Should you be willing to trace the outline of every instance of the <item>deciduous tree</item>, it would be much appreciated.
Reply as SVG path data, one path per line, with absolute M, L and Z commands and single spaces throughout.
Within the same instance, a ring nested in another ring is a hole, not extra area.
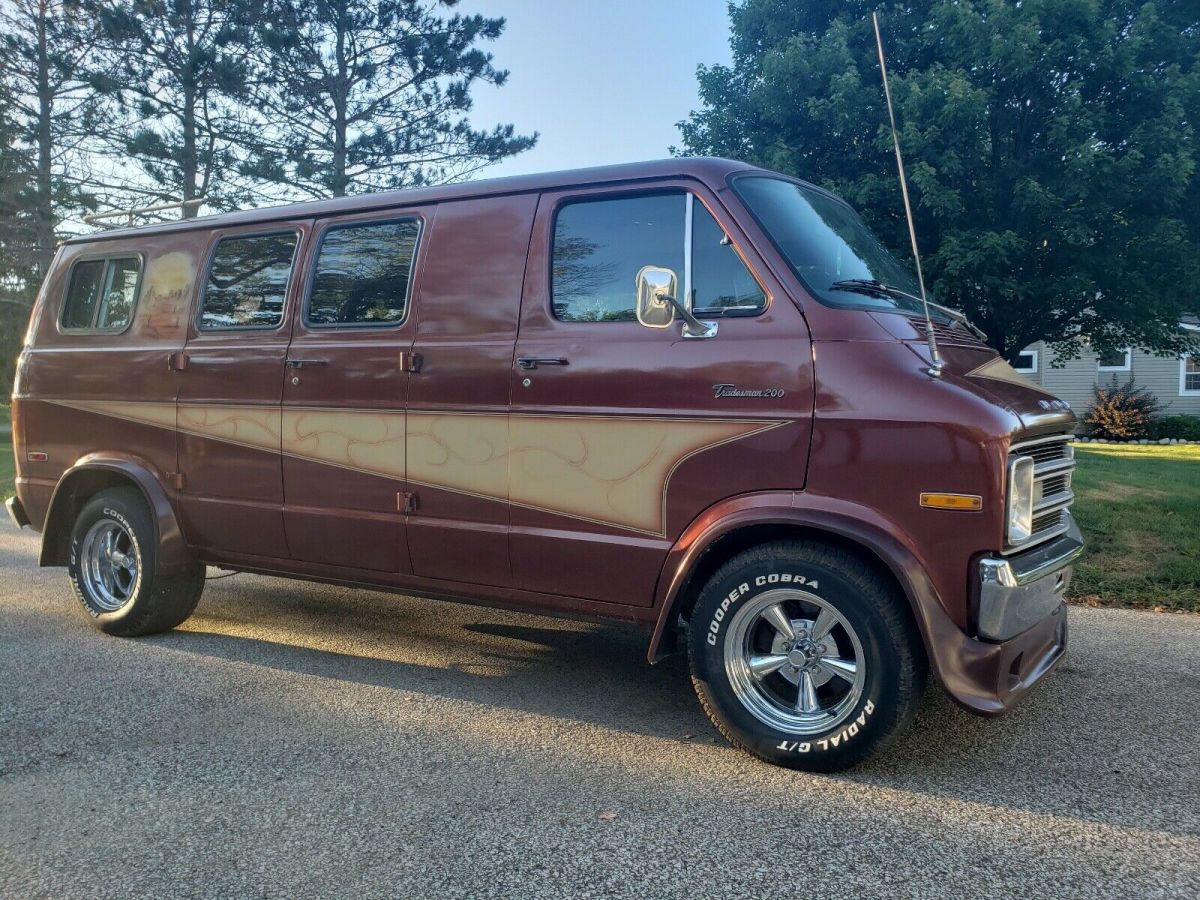
M 879 7 L 925 268 L 938 301 L 965 309 L 999 351 L 1011 359 L 1025 346 L 1043 338 L 1068 354 L 1078 351 L 1080 335 L 1102 350 L 1132 345 L 1167 354 L 1184 349 L 1189 335 L 1177 328 L 1181 315 L 1200 305 L 1195 286 L 1200 274 L 1200 5 L 1178 0 L 915 0 Z M 853 203 L 891 246 L 903 254 L 907 243 L 870 19 L 871 1 L 796 3 L 791 0 L 744 0 L 731 5 L 733 65 L 700 66 L 701 107 L 682 123 L 683 152 L 736 156 L 822 184 Z

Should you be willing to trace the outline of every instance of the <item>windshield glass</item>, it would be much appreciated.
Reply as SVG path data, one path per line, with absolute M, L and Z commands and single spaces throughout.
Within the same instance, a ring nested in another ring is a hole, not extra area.
M 919 297 L 920 291 L 914 275 L 887 250 L 847 204 L 817 189 L 782 179 L 762 176 L 742 176 L 734 180 L 733 187 L 775 243 L 801 281 L 818 299 L 832 306 L 920 311 L 920 300 L 882 295 L 846 284 L 833 286 L 854 279 L 877 281 Z

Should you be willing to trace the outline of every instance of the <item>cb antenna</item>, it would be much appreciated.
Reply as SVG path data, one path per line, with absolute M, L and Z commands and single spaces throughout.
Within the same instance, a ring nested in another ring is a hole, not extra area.
M 915 262 L 926 327 L 926 335 L 932 363 L 927 373 L 935 378 L 941 375 L 943 363 L 938 349 L 926 293 L 913 216 L 908 192 L 905 172 L 889 86 L 883 46 L 877 14 L 872 11 L 872 19 L 888 113 L 912 250 Z

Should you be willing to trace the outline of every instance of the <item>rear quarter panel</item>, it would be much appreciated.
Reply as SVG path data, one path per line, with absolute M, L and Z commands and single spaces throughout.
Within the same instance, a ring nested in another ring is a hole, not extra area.
M 85 454 L 114 450 L 134 456 L 159 476 L 176 468 L 176 440 L 173 430 L 134 423 L 83 409 L 86 405 L 115 400 L 174 404 L 178 382 L 167 366 L 168 355 L 182 348 L 204 243 L 194 232 L 143 240 L 127 239 L 64 245 L 45 282 L 22 359 L 16 397 L 22 417 L 24 446 L 18 489 L 33 523 L 41 527 L 53 488 L 63 473 Z M 142 256 L 141 280 L 130 326 L 123 333 L 88 333 L 65 331 L 58 325 L 73 264 L 89 257 L 132 254 Z M 29 453 L 46 453 L 45 461 L 29 461 Z

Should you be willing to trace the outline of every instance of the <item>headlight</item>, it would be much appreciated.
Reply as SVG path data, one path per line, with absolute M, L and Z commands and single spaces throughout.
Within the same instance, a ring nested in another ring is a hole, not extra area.
M 1034 500 L 1034 480 L 1035 462 L 1031 457 L 1023 456 L 1010 460 L 1008 474 L 1007 523 L 1007 542 L 1012 546 L 1031 538 Z

